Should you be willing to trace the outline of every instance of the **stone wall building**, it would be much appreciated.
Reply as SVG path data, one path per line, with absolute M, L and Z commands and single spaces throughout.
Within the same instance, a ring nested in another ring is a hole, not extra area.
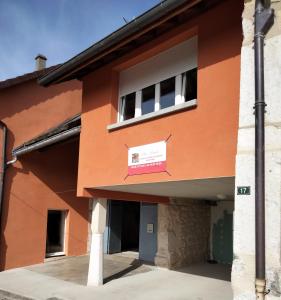
M 254 51 L 253 47 L 254 29 L 253 21 L 255 1 L 246 1 L 242 17 L 244 39 L 241 50 L 240 108 L 239 113 L 239 123 L 235 179 L 235 186 L 251 186 L 251 195 L 235 196 L 234 239 L 234 257 L 232 275 L 232 282 L 235 300 L 250 299 L 255 299 L 253 285 L 255 278 L 255 193 L 254 189 L 255 183 L 255 157 L 254 150 L 255 136 L 254 132 L 255 122 L 255 117 L 253 113 L 253 106 L 255 97 L 254 78 Z M 271 290 L 266 299 L 280 299 L 281 291 L 281 200 L 281 170 L 280 166 L 281 160 L 281 105 L 280 98 L 281 76 L 281 58 L 280 54 L 281 44 L 281 1 L 271 1 L 271 5 L 275 12 L 274 24 L 267 35 L 265 41 L 265 100 L 266 104 L 265 125 L 265 180 L 266 230 L 266 266 L 267 288 Z

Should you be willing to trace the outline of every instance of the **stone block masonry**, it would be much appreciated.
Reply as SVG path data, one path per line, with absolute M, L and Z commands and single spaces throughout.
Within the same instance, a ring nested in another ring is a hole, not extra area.
M 207 260 L 209 255 L 210 216 L 210 206 L 205 203 L 205 201 L 198 200 L 178 199 L 173 199 L 169 205 L 159 204 L 158 207 L 158 249 L 155 261 L 156 265 L 171 269 L 176 269 L 195 263 L 203 262 Z

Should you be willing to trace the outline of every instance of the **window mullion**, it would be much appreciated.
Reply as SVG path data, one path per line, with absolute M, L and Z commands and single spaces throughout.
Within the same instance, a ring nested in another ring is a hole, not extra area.
M 160 83 L 157 83 L 155 86 L 155 111 L 159 111 L 160 109 Z
M 124 120 L 124 116 L 125 102 L 125 96 L 121 97 L 120 96 L 119 109 L 120 107 L 119 112 L 119 120 L 122 121 Z
M 180 74 L 181 75 L 177 75 L 175 79 L 175 105 L 176 105 L 180 104 L 184 102 L 184 97 L 182 97 L 182 75 Z
M 140 91 L 137 91 L 136 94 L 136 98 L 135 113 L 135 117 L 137 117 L 141 116 L 142 112 L 141 111 L 142 93 L 141 89 Z

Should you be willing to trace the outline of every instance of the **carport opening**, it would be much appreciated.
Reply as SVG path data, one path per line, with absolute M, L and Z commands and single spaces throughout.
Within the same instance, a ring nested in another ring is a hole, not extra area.
M 185 219 L 186 230 L 183 231 L 183 236 L 185 236 L 186 248 L 186 265 L 182 264 L 179 270 L 186 273 L 228 281 L 231 281 L 231 270 L 233 258 L 233 221 L 234 201 L 230 200 L 214 201 L 207 201 L 194 203 L 190 207 L 186 207 L 186 210 L 189 217 Z M 182 244 L 179 240 L 178 244 Z
M 233 258 L 233 220 L 234 202 L 232 196 L 223 196 L 224 200 L 213 200 L 210 195 L 210 200 L 176 198 L 172 199 L 169 205 L 162 206 L 158 218 L 158 225 L 164 229 L 162 235 L 166 238 L 158 237 L 158 252 L 156 258 L 156 264 L 160 266 L 167 267 L 182 272 L 215 279 L 230 281 L 231 275 L 231 269 Z
M 66 254 L 65 253 L 65 227 L 66 213 L 65 211 L 53 210 L 49 210 L 48 212 L 47 221 L 47 225 L 46 246 L 46 257 L 58 256 Z

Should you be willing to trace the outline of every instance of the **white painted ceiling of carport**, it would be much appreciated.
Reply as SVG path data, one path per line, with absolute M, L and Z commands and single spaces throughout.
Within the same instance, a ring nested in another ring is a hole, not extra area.
M 132 184 L 101 187 L 97 187 L 98 189 L 105 190 L 124 192 L 136 193 L 162 196 L 180 198 L 202 199 L 209 200 L 219 200 L 217 195 L 222 195 L 226 196 L 226 200 L 234 200 L 235 178 L 233 177 L 222 177 L 220 178 L 197 179 L 195 180 L 171 181 L 154 183 Z

